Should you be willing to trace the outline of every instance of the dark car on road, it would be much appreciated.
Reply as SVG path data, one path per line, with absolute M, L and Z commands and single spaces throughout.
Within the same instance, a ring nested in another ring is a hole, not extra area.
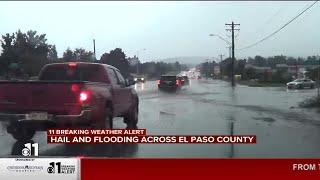
M 179 79 L 179 76 L 173 75 L 162 75 L 160 79 L 160 80 L 157 81 L 158 89 L 161 90 L 171 90 L 175 91 L 181 89 L 182 84 L 181 77 Z
M 189 85 L 190 81 L 189 83 L 189 79 L 188 76 L 184 76 L 180 77 L 182 78 L 181 82 L 182 80 L 182 85 Z

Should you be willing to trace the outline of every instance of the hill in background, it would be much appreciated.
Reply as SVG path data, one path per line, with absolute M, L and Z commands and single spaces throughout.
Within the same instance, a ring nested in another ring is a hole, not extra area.
M 192 67 L 196 65 L 204 62 L 208 59 L 210 59 L 212 62 L 212 57 L 200 56 L 192 56 L 186 57 L 180 56 L 182 57 L 177 57 L 162 59 L 161 59 L 157 61 L 162 61 L 168 63 L 172 63 L 177 61 L 181 64 L 185 64 Z

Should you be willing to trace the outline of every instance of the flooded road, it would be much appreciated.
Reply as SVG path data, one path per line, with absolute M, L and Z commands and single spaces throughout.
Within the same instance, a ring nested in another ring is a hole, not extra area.
M 289 91 L 284 87 L 250 87 L 238 85 L 233 89 L 228 82 L 217 80 L 191 80 L 191 85 L 176 93 L 168 93 L 158 92 L 155 81 L 149 81 L 144 84 L 134 85 L 140 98 L 139 128 L 147 128 L 147 134 L 158 135 L 227 135 L 231 134 L 240 135 L 257 135 L 257 144 L 251 144 L 236 145 L 224 144 L 142 144 L 134 145 L 130 144 L 104 145 L 69 145 L 47 145 L 46 140 L 46 133 L 38 132 L 32 141 L 39 143 L 39 156 L 92 156 L 115 157 L 153 157 L 157 158 L 174 157 L 231 158 L 250 158 L 261 157 L 265 158 L 278 157 L 320 157 L 320 113 L 314 110 L 298 108 L 298 103 L 309 97 L 316 95 L 316 90 L 293 90 Z M 22 143 L 16 141 L 2 129 L 0 137 L 0 156 L 19 154 L 19 148 Z M 114 124 L 115 128 L 125 128 L 121 118 L 116 118 Z

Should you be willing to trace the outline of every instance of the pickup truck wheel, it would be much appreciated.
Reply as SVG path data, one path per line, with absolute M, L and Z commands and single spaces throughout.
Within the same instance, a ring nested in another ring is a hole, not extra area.
M 99 119 L 97 123 L 94 124 L 93 128 L 100 129 L 112 129 L 113 127 L 113 119 L 112 112 L 110 108 L 106 108 L 104 114 L 101 119 Z
M 113 119 L 112 110 L 108 108 L 106 110 L 106 114 L 105 123 L 107 127 L 108 125 L 108 128 L 113 129 Z
M 33 137 L 35 133 L 35 130 L 31 130 L 26 128 L 20 127 L 14 129 L 12 130 L 14 131 L 10 132 L 13 137 L 18 141 L 22 141 L 31 140 Z
M 104 118 L 105 116 L 103 123 L 102 128 L 113 129 L 113 122 L 112 109 L 110 108 L 106 108 Z
M 136 107 L 132 108 L 125 118 L 125 121 L 127 125 L 127 129 L 135 129 L 137 128 L 138 118 L 138 107 L 134 106 Z

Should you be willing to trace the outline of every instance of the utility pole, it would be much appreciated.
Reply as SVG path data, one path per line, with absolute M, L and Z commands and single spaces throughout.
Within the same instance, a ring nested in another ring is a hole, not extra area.
M 219 55 L 220 59 L 220 62 L 222 62 L 223 58 L 224 55 L 222 54 Z
M 318 58 L 318 101 L 320 101 L 320 58 Z
M 96 61 L 96 52 L 95 43 L 95 39 L 93 39 L 93 43 L 94 51 L 94 61 Z
M 205 62 L 205 69 L 206 79 L 208 79 L 208 75 L 210 67 L 209 65 L 210 63 L 209 64 L 209 59 L 206 59 Z
M 136 55 L 137 53 L 137 72 L 136 72 L 138 76 L 139 72 L 139 57 L 138 59 L 139 55 L 139 51 L 137 51 Z
M 220 57 L 220 61 L 219 65 L 220 71 L 220 76 L 222 80 L 222 65 L 221 64 L 223 60 L 223 56 L 225 55 L 221 54 L 219 55 Z
M 235 62 L 234 51 L 235 47 L 234 42 L 234 31 L 237 30 L 241 30 L 239 29 L 235 29 L 235 26 L 240 26 L 240 24 L 235 24 L 232 20 L 232 23 L 230 24 L 224 24 L 227 26 L 231 26 L 231 29 L 226 29 L 227 31 L 231 31 L 232 33 L 232 60 L 231 67 L 232 65 L 231 74 L 232 77 L 231 78 L 232 87 L 236 86 L 235 85 L 234 76 L 234 60 Z

